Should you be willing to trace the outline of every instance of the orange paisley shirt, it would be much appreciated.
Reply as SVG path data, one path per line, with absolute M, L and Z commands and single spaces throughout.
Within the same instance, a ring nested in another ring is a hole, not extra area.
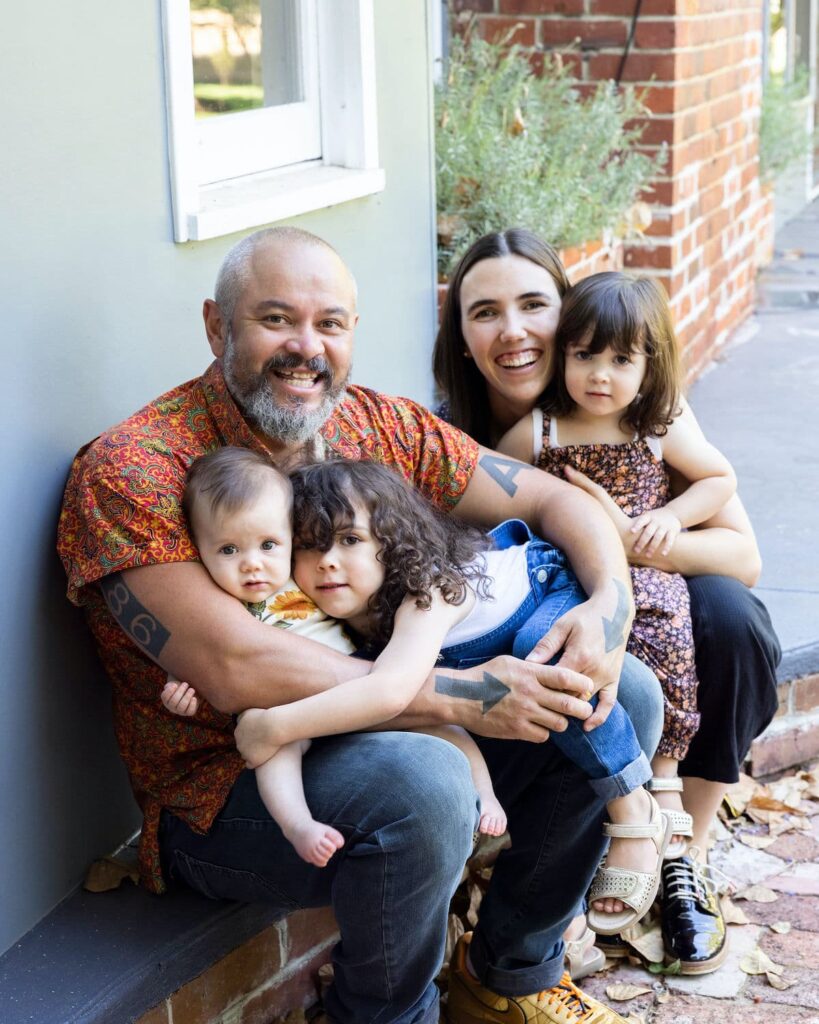
M 73 461 L 59 523 L 58 550 L 68 576 L 68 599 L 84 608 L 113 688 L 113 712 L 116 735 L 144 821 L 140 847 L 142 881 L 155 892 L 164 889 L 159 860 L 158 829 L 161 808 L 167 808 L 197 831 L 207 832 L 244 765 L 233 744 L 233 718 L 205 705 L 196 718 L 182 718 L 166 712 L 158 698 L 167 676 L 119 627 L 95 583 L 107 575 L 137 566 L 198 560 L 180 505 L 186 470 L 194 458 L 221 446 L 232 445 L 263 450 L 228 393 L 218 362 L 201 376 L 168 392 L 81 449 Z M 385 396 L 351 385 L 344 400 L 321 431 L 327 457 L 366 459 L 391 465 L 442 509 L 456 506 L 474 471 L 478 450 L 476 443 L 410 400 Z M 134 620 L 132 631 L 138 636 L 139 623 Z M 114 587 L 111 602 L 119 600 Z

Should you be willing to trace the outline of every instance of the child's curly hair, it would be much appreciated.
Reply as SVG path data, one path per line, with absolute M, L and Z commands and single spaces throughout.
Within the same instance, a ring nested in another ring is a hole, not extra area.
M 430 608 L 433 587 L 439 589 L 446 602 L 457 605 L 465 600 L 469 581 L 485 597 L 489 580 L 475 556 L 491 547 L 491 540 L 478 530 L 441 513 L 398 474 L 377 463 L 340 460 L 313 464 L 298 468 L 291 475 L 294 492 L 294 547 L 329 550 L 337 532 L 353 526 L 356 506 L 363 507 L 370 516 L 369 531 L 382 547 L 377 556 L 385 568 L 385 580 L 369 602 L 370 633 L 367 638 L 376 649 L 384 646 L 391 638 L 395 613 L 406 595 L 413 595 L 419 608 Z

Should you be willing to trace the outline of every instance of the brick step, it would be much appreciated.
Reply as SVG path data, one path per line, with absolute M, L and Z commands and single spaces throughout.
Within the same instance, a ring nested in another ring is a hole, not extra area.
M 753 742 L 750 754 L 750 772 L 755 778 L 764 776 L 819 758 L 819 672 L 807 670 L 816 668 L 819 663 L 819 646 L 811 645 L 787 653 L 780 668 L 778 685 L 779 707 L 774 720 L 761 736 Z
M 297 912 L 275 923 L 211 965 L 198 976 L 168 996 L 137 1020 L 135 1024 L 268 1024 L 294 1010 L 312 1005 L 318 1001 L 317 975 L 320 967 L 330 961 L 331 949 L 338 937 L 335 921 L 329 908 Z
M 315 977 L 337 937 L 334 919 L 328 909 L 299 911 L 277 921 L 270 907 L 209 900 L 185 889 L 156 897 L 127 882 L 116 890 L 97 894 L 79 890 L 68 897 L 0 958 L 1 1024 L 187 1024 L 269 1024 L 277 1015 L 316 1001 Z

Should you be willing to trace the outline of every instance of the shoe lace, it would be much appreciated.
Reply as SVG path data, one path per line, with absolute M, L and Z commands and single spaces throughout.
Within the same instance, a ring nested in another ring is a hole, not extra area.
M 666 878 L 666 892 L 669 898 L 693 899 L 703 903 L 708 903 L 711 896 L 720 891 L 732 890 L 735 886 L 731 879 L 720 870 L 707 864 L 701 864 L 696 858 L 699 852 L 695 846 L 689 850 L 689 856 L 678 860 L 668 862 Z
M 538 1000 L 554 1007 L 564 1009 L 574 1014 L 578 1021 L 588 1020 L 592 1013 L 592 1008 L 585 1003 L 582 991 L 573 984 L 568 974 L 564 974 L 560 982 L 553 988 L 539 992 Z

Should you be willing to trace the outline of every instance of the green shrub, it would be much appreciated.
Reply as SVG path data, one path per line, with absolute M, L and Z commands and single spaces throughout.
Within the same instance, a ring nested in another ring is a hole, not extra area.
M 619 89 L 612 83 L 599 83 L 593 93 L 585 99 L 559 57 L 546 58 L 542 76 L 536 76 L 522 49 L 501 42 L 491 44 L 474 36 L 452 39 L 445 83 L 436 89 L 436 176 L 439 237 L 439 271 L 444 277 L 465 248 L 484 233 L 519 225 L 529 228 L 559 247 L 599 238 L 606 229 L 618 229 L 632 205 L 664 163 L 664 150 L 653 158 L 635 151 L 643 130 L 633 123 L 647 112 L 632 89 Z
M 806 157 L 812 142 L 806 119 L 805 98 L 808 88 L 807 75 L 801 74 L 788 83 L 779 75 L 770 77 L 763 88 L 759 134 L 759 150 L 760 176 L 764 182 L 770 182 L 792 164 Z

